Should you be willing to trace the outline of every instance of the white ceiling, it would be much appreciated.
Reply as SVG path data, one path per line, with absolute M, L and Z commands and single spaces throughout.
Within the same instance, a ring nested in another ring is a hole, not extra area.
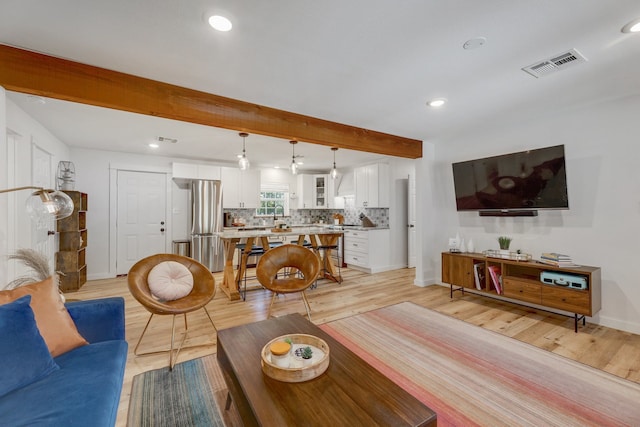
M 442 144 L 481 129 L 487 122 L 529 120 L 552 111 L 574 108 L 606 98 L 613 99 L 640 94 L 640 34 L 624 34 L 619 29 L 640 15 L 640 0 L 401 0 L 327 0 L 321 1 L 279 0 L 189 0 L 116 0 L 96 2 L 81 0 L 2 0 L 0 7 L 0 42 L 102 67 L 275 108 L 401 136 Z M 50 100 L 43 105 L 29 101 L 24 95 L 10 93 L 10 98 L 69 145 L 148 153 L 147 143 L 159 135 L 179 139 L 178 145 L 161 145 L 156 154 L 232 162 L 243 144 L 236 132 Z M 247 138 L 247 153 L 253 165 L 288 165 L 292 149 L 287 141 L 253 135 Z M 589 60 L 537 80 L 520 69 L 574 47 Z M 328 147 L 299 144 L 295 153 L 305 155 L 305 169 L 329 169 L 333 156 Z M 338 167 L 376 160 L 377 155 L 338 150 Z M 232 32 L 219 33 L 209 27 L 205 18 L 214 13 L 226 15 L 235 24 Z M 486 37 L 486 44 L 474 50 L 463 50 L 463 43 L 475 37 Z M 438 111 L 425 107 L 427 99 L 446 97 L 449 102 Z

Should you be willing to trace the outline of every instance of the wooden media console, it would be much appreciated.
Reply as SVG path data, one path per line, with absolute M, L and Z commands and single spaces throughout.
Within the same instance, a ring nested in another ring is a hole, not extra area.
M 574 326 L 576 333 L 579 319 L 585 325 L 585 316 L 591 317 L 601 309 L 601 272 L 599 267 L 582 266 L 570 267 L 557 267 L 534 261 L 519 261 L 488 257 L 478 253 L 455 253 L 443 252 L 442 257 L 442 281 L 450 285 L 451 299 L 454 291 L 470 291 L 487 296 L 501 296 L 525 303 L 529 303 L 548 308 L 574 313 Z M 586 289 L 577 289 L 566 286 L 543 283 L 540 279 L 541 272 L 555 272 L 577 276 L 586 282 Z M 501 293 L 497 291 L 490 273 L 490 267 L 497 267 L 501 273 Z M 477 285 L 474 266 L 483 262 L 484 266 L 479 265 L 483 277 Z

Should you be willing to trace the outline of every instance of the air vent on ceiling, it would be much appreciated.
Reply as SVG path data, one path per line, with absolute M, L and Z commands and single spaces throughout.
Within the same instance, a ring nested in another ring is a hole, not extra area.
M 178 142 L 178 140 L 174 138 L 171 138 L 159 136 L 157 139 L 161 142 L 165 142 L 174 143 L 174 144 Z
M 539 61 L 529 66 L 522 68 L 522 70 L 537 78 L 541 77 L 554 72 L 564 69 L 572 64 L 582 63 L 588 60 L 574 48 L 568 51 L 545 60 Z

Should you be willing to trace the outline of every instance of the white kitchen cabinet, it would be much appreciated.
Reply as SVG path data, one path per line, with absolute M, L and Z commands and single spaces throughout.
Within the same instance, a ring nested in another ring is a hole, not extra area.
M 299 174 L 297 177 L 297 209 L 310 209 L 314 207 L 314 193 L 313 188 L 314 184 L 313 175 L 305 174 Z
M 375 273 L 394 269 L 390 264 L 390 229 L 372 229 L 368 230 L 357 229 L 359 230 L 346 229 L 344 232 L 344 261 L 349 267 L 369 273 Z
M 210 165 L 179 163 L 174 162 L 172 165 L 172 178 L 177 181 L 180 180 L 204 179 L 211 180 L 221 180 L 221 167 Z
M 355 199 L 356 207 L 373 208 L 388 208 L 390 203 L 389 186 L 389 164 L 380 163 L 359 167 L 354 169 L 355 189 Z
M 336 194 L 336 179 L 331 178 L 331 176 L 327 174 L 327 203 L 326 207 L 329 209 L 344 209 L 344 203 L 340 206 L 337 205 Z M 344 199 L 340 197 L 339 201 L 343 201 Z
M 334 208 L 335 204 L 334 198 L 335 192 L 335 181 L 327 174 L 300 174 L 297 178 L 297 192 L 298 198 L 297 209 L 321 209 Z
M 231 168 L 223 167 L 221 170 L 221 179 L 223 187 L 223 208 L 235 208 L 256 209 L 259 205 L 260 201 L 260 171 L 256 169 L 248 169 L 243 171 L 238 168 Z

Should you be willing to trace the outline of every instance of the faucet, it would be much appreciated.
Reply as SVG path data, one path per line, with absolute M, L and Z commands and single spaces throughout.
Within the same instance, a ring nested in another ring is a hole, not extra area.
M 273 218 L 275 222 L 277 219 L 277 213 L 279 207 L 282 213 L 282 216 L 284 216 L 284 207 L 281 205 L 275 205 L 274 208 L 274 214 Z

